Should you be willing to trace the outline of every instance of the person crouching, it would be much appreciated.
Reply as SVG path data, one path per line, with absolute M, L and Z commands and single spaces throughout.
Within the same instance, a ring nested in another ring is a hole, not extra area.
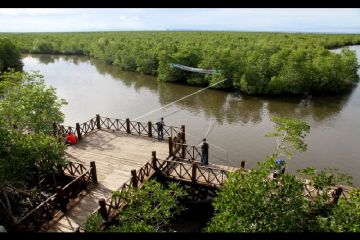
M 76 143 L 76 141 L 77 141 L 75 136 L 70 132 L 69 131 L 68 135 L 65 140 L 64 145 L 72 145 Z

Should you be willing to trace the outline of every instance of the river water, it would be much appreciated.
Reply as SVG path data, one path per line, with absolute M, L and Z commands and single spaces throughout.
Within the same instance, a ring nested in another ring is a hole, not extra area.
M 104 117 L 134 120 L 145 123 L 149 121 L 156 122 L 160 117 L 164 117 L 166 125 L 177 126 L 185 125 L 187 144 L 198 145 L 205 136 L 210 145 L 209 154 L 209 162 L 230 166 L 239 167 L 242 160 L 246 160 L 245 169 L 258 168 L 257 161 L 265 161 L 265 156 L 273 153 L 277 141 L 273 138 L 268 138 L 263 135 L 275 131 L 270 117 L 279 116 L 295 117 L 307 122 L 311 126 L 310 133 L 304 138 L 308 146 L 307 151 L 303 153 L 295 153 L 292 159 L 287 161 L 288 167 L 287 172 L 298 176 L 295 170 L 311 166 L 321 170 L 327 167 L 339 169 L 341 173 L 347 173 L 353 176 L 353 182 L 356 187 L 360 187 L 360 87 L 356 86 L 347 92 L 331 96 L 281 97 L 268 97 L 250 96 L 210 89 L 204 90 L 196 94 L 201 88 L 170 83 L 163 83 L 157 82 L 156 77 L 131 72 L 121 71 L 114 66 L 104 64 L 94 59 L 84 56 L 43 55 L 23 54 L 24 72 L 38 71 L 44 76 L 47 86 L 52 86 L 56 88 L 58 97 L 66 99 L 69 103 L 61 109 L 65 114 L 64 125 L 71 126 L 88 121 L 97 114 Z M 351 46 L 349 50 L 356 50 L 358 61 L 360 58 L 360 46 Z M 178 100 L 191 94 L 192 95 L 180 101 Z M 338 48 L 332 52 L 341 52 Z

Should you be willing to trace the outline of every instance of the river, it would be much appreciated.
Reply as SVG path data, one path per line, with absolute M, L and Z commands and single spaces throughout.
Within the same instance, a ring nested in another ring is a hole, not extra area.
M 299 176 L 295 170 L 311 166 L 321 170 L 328 167 L 339 169 L 341 173 L 347 173 L 353 176 L 353 182 L 356 187 L 360 187 L 360 126 L 359 122 L 360 114 L 360 87 L 356 86 L 347 92 L 331 96 L 281 97 L 267 97 L 251 96 L 210 89 L 205 90 L 172 104 L 171 103 L 200 90 L 201 88 L 170 83 L 157 82 L 156 77 L 123 71 L 114 66 L 104 64 L 95 59 L 84 56 L 46 55 L 24 54 L 22 60 L 24 64 L 23 70 L 27 72 L 38 71 L 43 75 L 47 86 L 52 86 L 56 88 L 58 97 L 66 99 L 69 103 L 61 109 L 65 114 L 64 125 L 71 126 L 88 121 L 97 114 L 104 117 L 134 120 L 145 123 L 149 121 L 156 122 L 160 117 L 164 117 L 166 125 L 176 126 L 185 125 L 187 144 L 198 145 L 205 136 L 210 145 L 209 154 L 209 162 L 237 167 L 245 160 L 245 169 L 258 168 L 257 161 L 265 161 L 265 156 L 273 153 L 277 141 L 273 138 L 268 138 L 263 135 L 275 131 L 270 117 L 279 116 L 295 117 L 307 122 L 311 128 L 305 139 L 308 146 L 307 151 L 303 153 L 295 153 L 292 159 L 287 161 L 288 167 L 287 172 Z M 358 61 L 360 57 L 360 46 L 350 46 L 350 50 L 356 50 Z M 334 52 L 341 52 L 337 48 Z

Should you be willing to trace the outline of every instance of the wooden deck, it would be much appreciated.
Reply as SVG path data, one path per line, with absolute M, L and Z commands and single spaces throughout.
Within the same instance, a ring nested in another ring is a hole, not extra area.
M 162 175 L 175 179 L 193 182 L 200 184 L 215 186 L 223 183 L 227 178 L 227 172 L 232 172 L 240 169 L 238 168 L 214 164 L 210 162 L 208 166 L 202 167 L 198 160 L 193 161 L 188 159 L 166 160 L 169 155 L 169 143 L 167 139 L 160 141 L 156 138 L 132 133 L 132 135 L 125 132 L 103 129 L 95 129 L 83 136 L 81 140 L 74 146 L 69 146 L 66 152 L 66 157 L 69 161 L 80 163 L 90 168 L 90 162 L 95 162 L 98 183 L 93 185 L 68 205 L 65 213 L 59 211 L 49 223 L 42 227 L 41 232 L 76 232 L 80 227 L 84 227 L 86 217 L 99 208 L 99 201 L 102 197 L 107 201 L 111 196 L 111 190 L 118 190 L 126 182 L 131 178 L 131 170 L 135 169 L 137 171 L 145 165 L 151 163 L 154 172 L 155 167 Z M 304 195 L 313 198 L 315 193 L 314 189 L 310 186 L 306 179 L 302 179 L 305 187 Z M 348 192 L 352 187 L 343 186 L 343 191 L 342 195 L 348 197 Z M 156 150 L 156 164 L 153 166 L 152 152 Z
M 68 210 L 64 213 L 60 212 L 47 224 L 39 232 L 75 232 L 85 221 L 86 217 L 99 207 L 98 202 L 100 198 L 108 199 L 111 195 L 111 190 L 116 190 L 131 177 L 131 170 L 134 169 L 138 170 L 147 162 L 152 158 L 152 151 L 156 151 L 157 157 L 164 159 L 168 158 L 169 152 L 168 141 L 160 141 L 155 138 L 146 137 L 109 130 L 94 130 L 73 146 L 69 146 L 66 152 L 66 158 L 71 161 L 80 163 L 90 167 L 90 162 L 95 160 L 97 172 L 98 183 L 93 185 L 91 189 L 84 193 L 77 199 L 68 206 Z

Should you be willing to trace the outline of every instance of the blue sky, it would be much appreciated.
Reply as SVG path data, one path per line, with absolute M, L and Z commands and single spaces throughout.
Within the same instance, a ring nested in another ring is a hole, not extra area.
M 0 8 L 0 32 L 68 32 L 91 31 L 141 31 L 178 30 L 253 31 L 284 32 L 302 32 L 339 33 L 360 33 L 360 8 Z

